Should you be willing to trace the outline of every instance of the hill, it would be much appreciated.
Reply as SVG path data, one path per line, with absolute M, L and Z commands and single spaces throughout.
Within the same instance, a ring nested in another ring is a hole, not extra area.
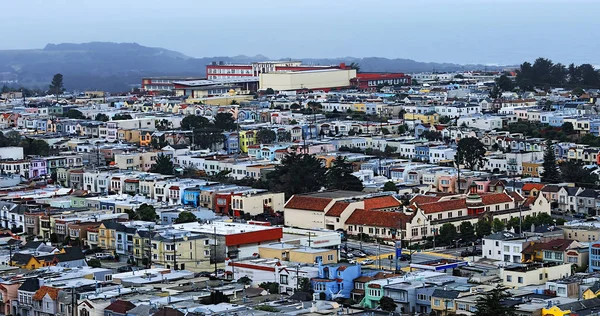
M 221 61 L 233 63 L 249 63 L 254 61 L 269 60 L 264 56 L 248 56 L 192 58 L 181 53 L 161 48 L 148 47 L 133 43 L 92 42 L 80 44 L 65 43 L 61 44 L 49 44 L 42 49 L 18 50 L 0 50 L 0 80 L 7 82 L 18 81 L 15 85 L 45 89 L 55 73 L 63 73 L 65 86 L 69 90 L 92 90 L 123 91 L 130 90 L 132 86 L 140 84 L 142 76 L 205 76 L 205 65 L 213 61 Z M 360 64 L 362 72 L 392 72 L 453 71 L 465 69 L 484 69 L 484 65 L 462 65 L 442 63 L 426 63 L 405 59 L 391 59 L 374 57 L 364 58 L 345 57 L 347 58 L 315 59 L 302 59 L 305 63 L 325 65 L 356 62 Z

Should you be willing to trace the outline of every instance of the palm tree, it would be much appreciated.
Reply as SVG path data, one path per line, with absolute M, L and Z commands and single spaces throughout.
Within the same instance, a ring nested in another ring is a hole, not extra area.
M 352 69 L 354 69 L 358 72 L 360 72 L 360 65 L 358 64 L 359 63 L 353 62 L 348 66 Z

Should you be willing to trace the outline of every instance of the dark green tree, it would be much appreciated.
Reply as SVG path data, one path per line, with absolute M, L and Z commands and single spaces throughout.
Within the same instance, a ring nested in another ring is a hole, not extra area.
M 215 117 L 214 123 L 214 127 L 225 131 L 232 131 L 237 129 L 237 125 L 231 113 L 218 113 Z
M 505 224 L 498 218 L 494 218 L 494 219 L 492 222 L 492 231 L 495 233 L 504 231 L 505 227 Z
M 396 193 L 398 192 L 398 188 L 396 186 L 394 182 L 390 181 L 389 181 L 385 183 L 383 187 L 383 191 L 396 192 Z
M 546 142 L 546 147 L 544 152 L 543 169 L 541 176 L 543 182 L 554 183 L 558 183 L 560 180 L 560 176 L 559 171 L 556 164 L 556 158 L 552 142 L 549 138 Z
M 172 175 L 174 171 L 174 166 L 172 161 L 170 157 L 166 155 L 162 154 L 157 154 L 155 164 L 151 167 L 150 171 L 152 172 L 159 173 L 165 175 Z
M 583 164 L 579 162 L 571 161 L 565 161 L 559 165 L 561 176 L 563 182 L 572 182 L 579 186 L 591 188 L 595 187 L 598 180 L 597 176 L 591 173 L 589 169 L 585 168 Z
M 503 300 L 504 301 L 512 296 L 508 292 L 502 285 L 498 285 L 495 289 L 489 291 L 484 295 L 477 299 L 476 304 L 476 310 L 473 314 L 473 316 L 487 316 L 491 315 L 498 316 L 515 316 L 517 315 L 515 307 L 517 305 L 511 304 L 503 304 Z
M 138 220 L 147 221 L 153 222 L 156 221 L 157 214 L 156 213 L 154 206 L 145 203 L 141 205 L 135 210 L 135 212 Z
M 512 91 L 514 88 L 514 84 L 513 82 L 507 75 L 503 74 L 495 80 L 495 83 L 498 88 L 502 91 Z
M 561 130 L 568 135 L 574 133 L 574 127 L 572 123 L 570 122 L 564 122 L 561 127 Z
M 63 82 L 63 75 L 59 73 L 58 73 L 53 76 L 48 92 L 50 94 L 56 95 L 60 95 L 64 93 L 66 91 L 65 90 Z
M 193 115 L 189 115 L 182 119 L 181 124 L 181 128 L 187 130 L 196 129 L 200 129 L 210 127 L 212 127 L 209 120 L 206 117 Z
M 456 229 L 456 228 L 453 224 L 449 223 L 446 223 L 442 225 L 442 226 L 439 230 L 438 241 L 440 245 L 451 245 L 454 240 L 458 239 L 458 235 Z
M 438 141 L 443 139 L 443 137 L 441 133 L 437 131 L 431 131 L 427 130 L 423 132 L 422 132 L 420 136 L 425 139 L 429 140 L 430 141 Z
M 24 155 L 41 156 L 48 156 L 50 153 L 50 147 L 46 141 L 42 140 L 35 139 L 29 138 L 25 138 L 21 140 L 18 146 L 23 148 Z
M 197 217 L 192 213 L 188 211 L 182 211 L 184 212 L 180 212 L 176 220 L 174 221 L 177 223 L 184 223 L 195 222 L 197 221 Z
M 395 311 L 397 307 L 393 299 L 387 296 L 383 296 L 379 301 L 379 307 L 383 310 L 391 313 Z
M 109 117 L 106 114 L 102 113 L 98 113 L 95 118 L 96 121 L 100 121 L 105 122 L 109 121 Z
M 484 220 L 479 220 L 476 226 L 476 237 L 481 238 L 491 234 L 492 230 L 492 226 L 490 221 L 486 220 L 482 219 Z
M 258 142 L 261 144 L 271 144 L 275 142 L 277 136 L 275 132 L 273 130 L 267 129 L 260 129 L 257 133 L 256 137 Z
M 355 191 L 362 191 L 363 187 L 362 182 L 356 176 L 352 175 L 353 171 L 352 163 L 347 161 L 345 157 L 341 156 L 337 156 L 326 173 L 326 184 L 328 189 L 346 190 Z
M 244 276 L 240 278 L 237 281 L 238 284 L 249 285 L 253 284 L 252 283 L 252 278 L 251 280 L 248 276 Z
M 70 109 L 65 113 L 65 117 L 73 119 L 86 119 L 88 118 L 84 116 L 81 111 L 74 109 Z
M 275 192 L 284 192 L 287 199 L 295 194 L 305 193 L 317 191 L 326 185 L 326 170 L 323 166 L 320 160 L 313 155 L 303 154 L 298 154 L 294 152 L 286 155 L 282 160 L 280 165 L 277 166 L 274 171 L 270 172 L 267 176 L 269 188 Z
M 265 90 L 265 94 L 268 95 L 274 95 L 275 93 L 275 92 L 272 88 L 268 88 Z
M 464 242 L 470 242 L 475 240 L 475 229 L 471 222 L 467 221 L 463 221 L 460 226 L 460 236 Z
M 440 124 L 446 124 L 450 123 L 451 119 L 452 121 L 451 117 L 445 115 L 441 115 L 443 116 L 440 116 L 439 121 Z
M 359 63 L 355 62 L 351 62 L 350 65 L 347 66 L 350 68 L 356 70 L 357 73 L 360 72 L 361 67 L 360 67 Z
M 384 155 L 385 157 L 389 157 L 395 154 L 397 150 L 397 147 L 388 145 L 387 144 L 384 150 Z
M 222 292 L 218 290 L 217 290 L 210 292 L 210 296 L 205 298 L 201 300 L 201 303 L 205 305 L 214 305 L 222 303 L 229 303 L 230 301 L 228 297 Z
M 484 166 L 485 160 L 484 156 L 486 152 L 486 149 L 483 143 L 476 138 L 472 137 L 462 138 L 458 143 L 457 154 L 456 161 L 460 164 L 464 164 L 467 169 L 473 170 L 477 167 L 480 168 Z
M 113 122 L 114 121 L 123 120 L 128 120 L 132 119 L 132 116 L 129 114 L 117 114 L 112 117 Z
M 224 143 L 225 139 L 225 134 L 224 136 L 222 130 L 216 128 L 212 128 L 208 127 L 210 128 L 194 129 L 194 144 L 198 146 L 203 149 L 214 149 L 220 144 Z
M 87 265 L 90 267 L 95 268 L 99 268 L 101 267 L 101 263 L 99 259 L 93 258 L 87 260 Z
M 279 131 L 277 134 L 277 141 L 282 142 L 290 142 L 291 140 L 291 132 L 287 131 Z
M 507 223 L 506 228 L 509 229 L 514 229 L 515 233 L 520 234 L 521 221 L 519 217 L 512 217 Z

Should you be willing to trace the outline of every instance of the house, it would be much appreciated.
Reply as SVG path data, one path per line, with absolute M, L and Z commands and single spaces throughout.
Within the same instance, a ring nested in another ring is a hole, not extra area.
M 32 297 L 33 305 L 33 309 L 34 315 L 42 316 L 45 315 L 49 316 L 56 315 L 59 311 L 59 304 L 58 299 L 61 289 L 48 286 L 41 286 L 35 293 Z M 61 311 L 59 312 L 65 313 L 70 313 L 70 310 L 66 311 Z
M 107 306 L 104 310 L 104 316 L 126 316 L 128 311 L 136 307 L 134 304 L 129 301 L 121 300 L 115 300 L 114 302 Z
M 435 289 L 431 295 L 431 309 L 436 312 L 437 315 L 447 315 L 450 313 L 454 314 L 456 311 L 455 301 L 454 300 L 458 298 L 461 292 L 455 290 Z
M 12 301 L 12 314 L 15 315 L 30 316 L 34 316 L 33 307 L 33 297 L 40 288 L 39 282 L 37 278 L 27 278 L 20 286 L 18 289 L 18 300 Z
M 529 246 L 525 247 L 522 252 L 524 262 L 541 262 L 556 263 L 558 264 L 567 262 L 567 250 L 575 250 L 583 247 L 583 245 L 576 241 L 567 239 L 556 239 L 545 242 L 531 242 Z M 582 260 L 578 260 L 579 264 Z
M 354 280 L 361 276 L 361 265 L 321 265 L 320 263 L 319 268 L 318 276 L 311 279 L 312 288 L 314 289 L 315 293 L 325 293 L 327 299 L 332 300 L 336 298 L 350 298 L 352 290 L 354 289 Z
M 549 280 L 554 280 L 570 276 L 572 264 L 543 264 L 538 263 L 534 264 L 511 266 L 500 268 L 500 275 L 503 285 L 507 287 L 521 287 L 531 285 L 544 285 Z
M 529 245 L 523 237 L 507 231 L 490 234 L 482 239 L 482 254 L 484 258 L 486 258 L 504 262 L 521 263 L 522 259 L 522 253 L 523 247 Z
M 104 309 L 111 304 L 111 300 L 93 300 L 85 299 L 78 302 L 77 311 L 78 316 L 104 316 Z

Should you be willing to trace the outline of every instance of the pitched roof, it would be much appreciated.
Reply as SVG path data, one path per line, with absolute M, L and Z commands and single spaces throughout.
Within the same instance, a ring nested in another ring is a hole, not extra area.
M 419 204 L 417 205 L 424 213 L 428 214 L 452 210 L 463 209 L 467 207 L 465 197 L 460 199 L 455 199 L 449 200 L 430 203 Z
M 326 216 L 339 217 L 342 213 L 347 207 L 350 203 L 346 202 L 339 201 L 335 203 L 334 204 L 328 211 L 327 210 Z
M 36 278 L 28 278 L 23 282 L 19 288 L 19 291 L 34 292 L 35 292 L 40 288 L 38 279 Z
M 327 206 L 332 200 L 331 198 L 323 198 L 307 196 L 299 195 L 295 195 L 286 203 L 285 208 L 305 210 L 318 211 L 323 212 Z
M 522 188 L 523 191 L 530 191 L 534 189 L 541 190 L 544 188 L 545 184 L 537 183 L 525 183 Z
M 376 210 L 390 208 L 394 208 L 402 206 L 402 203 L 393 196 L 390 195 L 386 196 L 382 196 L 370 198 L 364 200 L 364 208 L 368 210 Z
M 560 189 L 560 187 L 556 185 L 545 185 L 543 189 L 540 191 L 545 192 L 558 192 Z
M 411 204 L 413 203 L 422 204 L 435 202 L 439 201 L 442 197 L 442 196 L 420 195 L 417 195 L 410 200 Z
M 61 289 L 57 288 L 46 286 L 41 286 L 32 297 L 33 300 L 41 300 L 48 294 L 52 300 L 56 300 L 58 298 L 58 294 L 60 290 Z
M 459 296 L 460 292 L 458 291 L 451 290 L 435 289 L 432 294 L 431 296 L 433 297 L 440 298 L 455 299 Z
M 405 223 L 410 220 L 410 216 L 400 212 L 381 211 L 360 209 L 356 209 L 348 219 L 347 218 L 346 224 L 353 225 L 361 225 L 379 227 L 394 228 L 405 227 Z
M 184 316 L 185 314 L 179 310 L 168 307 L 161 307 L 157 312 L 152 315 L 157 316 Z
M 513 200 L 508 194 L 504 193 L 495 193 L 491 194 L 484 194 L 480 195 L 483 203 L 487 205 L 503 203 L 513 202 Z
M 546 242 L 542 242 L 534 243 L 530 245 L 521 252 L 524 254 L 531 254 L 535 251 L 543 250 L 558 251 L 566 251 L 570 247 L 574 240 L 564 239 L 556 239 Z
M 116 300 L 116 301 L 112 303 L 104 309 L 106 310 L 114 312 L 114 313 L 125 314 L 130 310 L 136 307 L 137 306 L 128 301 L 120 300 Z

